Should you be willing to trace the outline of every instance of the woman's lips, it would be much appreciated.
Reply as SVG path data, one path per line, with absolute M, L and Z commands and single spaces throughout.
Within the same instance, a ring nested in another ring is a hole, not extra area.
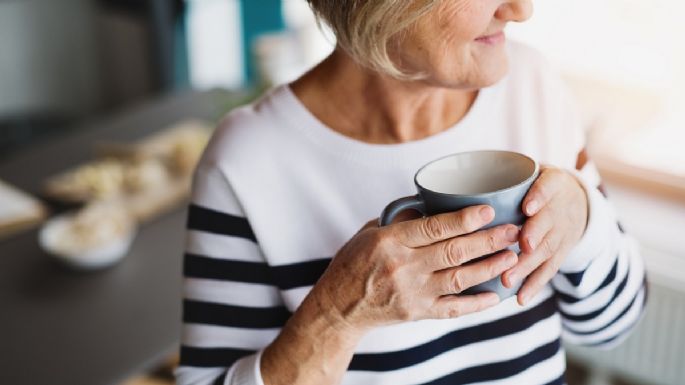
M 479 37 L 474 40 L 477 41 L 477 42 L 490 45 L 495 45 L 504 42 L 505 38 L 505 35 L 503 31 L 500 31 L 500 32 L 493 34 Z

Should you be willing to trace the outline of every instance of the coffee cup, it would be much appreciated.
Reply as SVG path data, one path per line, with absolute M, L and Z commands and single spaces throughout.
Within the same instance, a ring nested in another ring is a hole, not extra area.
M 400 212 L 410 209 L 415 210 L 426 216 L 455 211 L 476 205 L 489 205 L 495 210 L 495 217 L 484 229 L 504 224 L 523 225 L 526 217 L 522 211 L 522 202 L 529 189 L 539 174 L 539 164 L 528 156 L 516 152 L 492 150 L 476 151 L 452 154 L 432 161 L 421 167 L 414 176 L 414 181 L 418 194 L 398 199 L 389 204 L 383 211 L 379 219 L 379 226 L 385 226 L 391 223 Z M 504 299 L 516 294 L 521 284 L 507 289 L 501 282 L 501 277 L 496 277 L 490 280 L 465 290 L 464 294 L 475 294 L 485 292 L 494 292 Z M 507 248 L 518 254 L 520 251 L 517 243 Z M 488 254 L 477 259 L 488 258 Z

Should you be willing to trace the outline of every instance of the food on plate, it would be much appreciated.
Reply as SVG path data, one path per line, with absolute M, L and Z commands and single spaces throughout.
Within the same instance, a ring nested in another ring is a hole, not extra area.
M 72 266 L 92 268 L 107 266 L 121 259 L 128 251 L 135 232 L 135 223 L 125 208 L 118 204 L 99 202 L 88 205 L 83 209 L 75 213 L 59 216 L 48 221 L 42 229 L 40 235 L 40 243 L 44 249 Z
M 102 199 L 110 198 L 120 194 L 124 181 L 125 171 L 125 167 L 123 163 L 115 159 L 103 159 L 79 167 L 72 171 L 66 173 L 48 182 L 47 188 L 49 193 L 62 197 L 67 197 L 73 200 Z
M 162 187 L 168 183 L 169 174 L 164 164 L 160 160 L 153 158 L 148 159 L 141 159 L 130 163 L 125 169 L 125 186 L 127 191 L 132 192 L 137 192 L 146 190 L 157 187 Z
M 130 231 L 132 224 L 130 219 L 126 210 L 117 205 L 113 205 L 101 203 L 96 203 L 88 206 L 68 219 L 55 246 L 60 250 L 68 253 L 79 252 L 98 247 L 109 242 L 122 238 Z
M 170 157 L 172 169 L 176 174 L 185 175 L 192 173 L 200 158 L 205 147 L 209 139 L 209 133 L 198 130 L 179 131 L 172 145 Z

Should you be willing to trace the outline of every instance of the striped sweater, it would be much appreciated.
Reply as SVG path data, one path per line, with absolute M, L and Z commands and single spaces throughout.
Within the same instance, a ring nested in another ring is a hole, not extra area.
M 341 383 L 346 384 L 511 384 L 536 385 L 564 383 L 565 357 L 561 341 L 607 348 L 623 340 L 640 318 L 647 297 L 643 264 L 636 245 L 618 224 L 614 211 L 601 190 L 599 177 L 593 164 L 579 155 L 584 147 L 583 134 L 572 102 L 560 81 L 535 51 L 510 43 L 510 72 L 500 83 L 481 90 L 466 117 L 453 127 L 427 138 L 402 144 L 376 145 L 356 141 L 328 129 L 303 106 L 286 85 L 278 87 L 253 104 L 233 111 L 220 123 L 195 173 L 192 201 L 189 207 L 184 267 L 183 330 L 180 367 L 176 371 L 178 384 L 225 384 L 262 385 L 259 362 L 262 349 L 272 341 L 318 279 L 340 247 L 367 221 L 379 215 L 385 204 L 398 197 L 414 194 L 413 173 L 426 162 L 451 153 L 480 149 L 502 149 L 522 152 L 543 163 L 577 170 L 589 197 L 590 213 L 586 232 L 565 260 L 555 278 L 527 306 L 519 306 L 513 297 L 488 310 L 454 319 L 416 321 L 374 329 L 361 340 Z

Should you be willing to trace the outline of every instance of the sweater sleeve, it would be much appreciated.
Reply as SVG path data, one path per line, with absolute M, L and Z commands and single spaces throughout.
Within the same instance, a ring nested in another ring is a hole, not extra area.
M 201 167 L 195 172 L 191 201 L 188 211 L 184 265 L 183 318 L 180 367 L 175 372 L 178 385 L 228 384 L 233 385 L 263 385 L 260 372 L 260 358 L 262 349 L 274 339 L 289 316 L 276 285 L 272 282 L 269 269 L 258 244 L 256 237 L 227 179 L 217 166 Z
M 586 159 L 584 150 L 579 157 L 576 174 L 586 191 L 589 204 L 589 216 L 586 231 L 577 245 L 573 248 L 560 268 L 559 274 L 552 279 L 552 284 L 556 291 L 558 304 L 563 323 L 563 337 L 570 343 L 608 348 L 614 347 L 627 337 L 640 318 L 647 300 L 647 286 L 644 266 L 637 244 L 623 229 L 617 219 L 612 207 L 607 199 L 596 167 Z

